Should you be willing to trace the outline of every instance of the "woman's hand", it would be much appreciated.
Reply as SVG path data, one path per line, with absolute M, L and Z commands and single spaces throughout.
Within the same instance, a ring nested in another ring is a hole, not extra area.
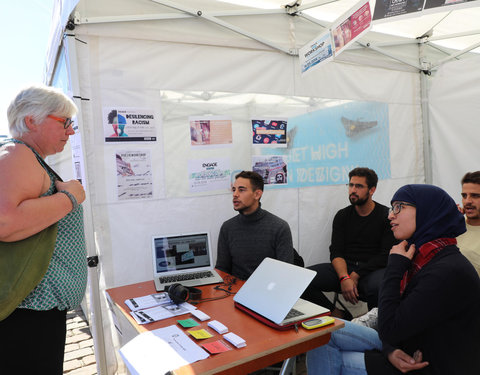
M 400 349 L 396 349 L 388 355 L 388 359 L 393 366 L 403 373 L 406 373 L 410 371 L 422 369 L 430 364 L 427 362 L 422 362 L 423 356 L 421 351 L 417 350 L 412 357 Z
M 58 179 L 55 183 L 55 184 L 57 191 L 65 190 L 72 194 L 76 199 L 78 204 L 81 204 L 85 199 L 85 191 L 81 183 L 77 180 L 72 180 L 64 182 L 58 181 Z
M 391 251 L 390 249 L 390 254 L 398 254 L 406 257 L 410 259 L 410 260 L 414 258 L 413 257 L 415 253 L 415 245 L 413 244 L 407 249 L 408 242 L 404 239 L 403 241 L 396 245 L 392 247 Z

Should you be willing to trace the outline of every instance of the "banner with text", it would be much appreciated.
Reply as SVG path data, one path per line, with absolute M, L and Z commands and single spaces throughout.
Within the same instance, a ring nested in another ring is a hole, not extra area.
M 261 149 L 261 155 L 272 155 L 285 154 L 288 166 L 288 185 L 270 185 L 273 187 L 303 187 L 321 185 L 331 185 L 348 183 L 348 174 L 350 170 L 358 166 L 368 167 L 375 170 L 380 179 L 387 179 L 391 176 L 390 165 L 388 105 L 384 103 L 368 102 L 350 102 L 344 104 L 289 118 L 288 149 Z

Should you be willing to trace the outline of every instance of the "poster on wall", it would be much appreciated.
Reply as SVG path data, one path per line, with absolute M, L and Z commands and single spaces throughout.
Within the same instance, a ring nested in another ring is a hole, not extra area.
M 76 133 L 72 135 L 69 138 L 71 149 L 72 156 L 73 170 L 74 179 L 77 179 L 82 185 L 86 189 L 84 162 L 83 152 L 82 145 L 82 140 L 81 135 L 79 131 L 78 123 L 75 118 L 73 124 L 73 129 Z
M 217 147 L 226 147 L 231 146 L 233 141 L 232 132 L 232 122 L 230 118 L 218 116 L 207 116 L 203 117 L 194 116 L 189 117 L 190 129 L 190 139 L 192 147 L 208 147 L 212 148 Z
M 374 12 L 373 20 L 377 20 L 387 18 L 403 15 L 413 14 L 423 10 L 424 0 L 378 0 L 375 5 Z
M 333 51 L 332 40 L 330 30 L 328 30 L 309 42 L 299 50 L 299 55 L 301 71 L 302 77 L 305 73 L 313 71 L 321 65 L 329 61 L 333 58 Z
M 357 166 L 365 166 L 375 170 L 380 179 L 387 179 L 391 177 L 390 166 L 390 148 L 388 106 L 386 103 L 370 102 L 351 102 L 331 107 L 289 118 L 289 144 L 287 149 L 259 149 L 261 155 L 284 155 L 288 164 L 288 187 L 295 188 L 322 185 L 348 184 L 348 172 Z
M 157 140 L 156 133 L 156 121 L 154 111 L 150 109 L 134 108 L 108 107 L 103 107 L 103 122 L 105 142 L 151 142 Z
M 275 119 L 252 119 L 253 146 L 257 146 L 280 147 L 287 147 L 287 140 L 286 136 L 287 132 L 287 118 L 277 118 Z
M 194 193 L 219 190 L 228 190 L 230 187 L 230 179 L 231 171 L 229 158 L 219 158 L 213 159 L 189 160 L 188 165 L 189 180 L 190 192 Z
M 117 198 L 119 201 L 128 200 L 153 198 L 153 185 L 150 150 L 126 150 L 124 151 L 117 151 L 115 155 L 116 159 L 117 181 Z
M 378 0 L 375 5 L 373 20 L 380 22 L 385 21 L 391 17 L 404 18 L 410 17 L 414 15 L 418 16 L 417 12 L 421 12 L 426 14 L 449 11 L 476 6 L 477 6 L 479 0 Z M 448 10 L 444 8 L 448 6 Z
M 371 22 L 372 18 L 369 1 L 367 0 L 362 0 L 353 7 L 345 14 L 332 24 L 331 30 L 335 46 L 335 55 L 337 55 L 345 50 L 345 48 L 366 33 L 371 27 Z
M 252 157 L 252 170 L 260 175 L 263 179 L 265 184 L 285 185 L 288 183 L 287 176 L 287 166 L 286 157 L 282 155 L 257 155 Z

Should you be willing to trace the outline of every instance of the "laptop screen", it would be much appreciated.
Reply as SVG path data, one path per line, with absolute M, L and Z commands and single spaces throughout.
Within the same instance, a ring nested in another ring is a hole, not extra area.
M 198 268 L 206 267 L 210 267 L 210 253 L 208 235 L 207 233 L 201 233 L 197 234 L 191 234 L 167 236 L 157 236 L 153 237 L 154 268 L 156 274 L 162 274 L 184 270 L 194 270 Z

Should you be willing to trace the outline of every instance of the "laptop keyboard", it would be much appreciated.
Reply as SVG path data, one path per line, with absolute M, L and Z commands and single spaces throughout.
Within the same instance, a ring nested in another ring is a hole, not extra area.
M 293 308 L 292 308 L 284 319 L 284 320 L 296 317 L 303 315 L 304 315 L 303 312 L 300 311 Z
M 187 273 L 171 276 L 163 277 L 159 277 L 159 281 L 163 284 L 167 283 L 178 282 L 189 280 L 201 279 L 206 278 L 212 277 L 214 276 L 211 271 L 201 271 L 203 272 Z

